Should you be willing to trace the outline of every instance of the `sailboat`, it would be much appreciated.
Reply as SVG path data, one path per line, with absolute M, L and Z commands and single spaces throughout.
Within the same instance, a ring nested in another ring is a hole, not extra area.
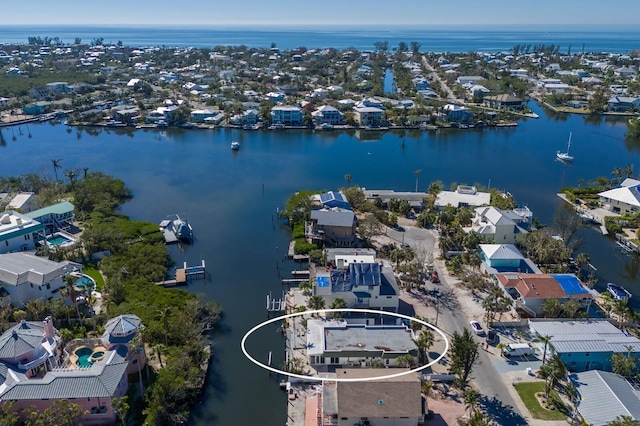
M 574 157 L 569 154 L 569 150 L 571 145 L 571 141 L 572 133 L 570 133 L 566 152 L 560 152 L 559 149 L 556 153 L 556 156 L 558 160 L 564 161 L 566 162 L 570 162 L 574 160 Z

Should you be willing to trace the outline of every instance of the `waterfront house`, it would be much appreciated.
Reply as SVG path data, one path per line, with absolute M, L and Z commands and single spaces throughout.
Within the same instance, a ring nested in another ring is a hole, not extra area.
M 557 353 L 570 371 L 575 372 L 580 372 L 592 370 L 612 371 L 611 356 L 615 353 L 628 354 L 633 357 L 640 360 L 640 340 L 633 336 L 620 330 L 604 319 L 592 320 L 528 320 L 530 331 L 539 336 L 551 336 L 550 346 L 548 350 Z
M 110 109 L 110 114 L 112 119 L 122 123 L 130 124 L 140 118 L 140 112 L 139 108 L 135 106 L 125 105 L 119 105 Z
M 25 214 L 37 209 L 40 208 L 41 205 L 39 197 L 33 192 L 22 192 L 15 195 L 8 204 L 5 210 L 13 210 Z
M 615 420 L 617 416 L 629 417 L 636 422 L 640 421 L 640 392 L 635 381 L 630 382 L 619 374 L 597 370 L 591 370 L 570 375 L 571 382 L 576 386 L 579 396 L 578 413 L 587 424 L 595 426 L 604 426 Z
M 311 196 L 312 208 L 316 209 L 325 208 L 340 208 L 344 209 L 353 210 L 352 209 L 345 195 L 342 191 L 330 191 L 320 194 L 315 194 Z
M 17 308 L 22 308 L 30 301 L 34 299 L 40 299 L 44 302 L 52 298 L 63 298 L 59 291 L 66 286 L 64 279 L 71 274 L 79 274 L 81 270 L 81 265 L 77 263 L 68 261 L 57 262 L 28 253 L 19 252 L 17 253 L 6 253 L 0 255 L 0 285 L 6 294 L 3 300 L 3 304 L 10 304 Z
M 354 367 L 360 367 L 364 368 L 376 366 L 383 367 L 398 367 L 397 358 L 404 355 L 410 355 L 417 361 L 418 349 L 413 331 L 405 325 L 373 325 L 374 319 L 348 320 L 340 319 L 308 318 L 307 323 L 307 354 L 309 364 L 319 372 L 326 372 L 333 368 Z
M 302 111 L 300 107 L 292 105 L 283 105 L 281 106 L 276 106 L 271 109 L 271 120 L 273 124 L 279 124 L 287 126 L 302 126 L 304 123 L 304 119 Z
M 25 215 L 14 211 L 8 211 L 0 214 L 0 254 L 18 251 L 25 251 L 34 250 L 37 242 L 45 238 L 44 225 L 37 221 L 32 219 Z
M 256 125 L 259 121 L 260 117 L 259 116 L 259 111 L 255 109 L 249 109 L 251 110 L 244 111 L 229 118 L 229 123 L 233 125 L 240 126 L 252 126 Z
M 481 235 L 487 239 L 498 244 L 513 244 L 521 241 L 528 232 L 533 214 L 527 207 L 510 210 L 502 210 L 492 206 L 476 207 L 471 226 L 463 228 L 465 232 L 475 232 Z
M 365 380 L 408 370 L 404 369 L 395 369 L 391 371 L 387 369 L 337 369 L 335 375 L 340 378 L 355 379 L 360 379 L 364 381 L 352 382 L 323 382 L 321 398 L 311 399 L 312 405 L 322 403 L 322 411 L 326 418 L 331 418 L 331 425 L 348 426 L 367 424 L 379 426 L 417 426 L 423 424 L 424 418 L 424 413 L 429 409 L 425 406 L 423 411 L 420 377 L 416 374 L 408 374 L 398 377 L 373 380 Z
M 128 373 L 138 369 L 128 370 L 132 361 L 128 353 L 135 353 L 135 358 L 143 362 L 144 352 L 130 346 L 131 339 L 136 335 L 140 326 L 138 318 L 133 315 L 124 315 L 108 322 L 102 339 L 74 339 L 62 350 L 62 341 L 49 316 L 41 323 L 23 321 L 0 336 L 0 400 L 13 402 L 12 410 L 25 417 L 33 410 L 43 411 L 59 400 L 67 400 L 79 405 L 83 412 L 81 419 L 82 425 L 104 425 L 113 424 L 117 417 L 114 407 L 114 401 L 126 395 L 128 388 Z M 123 342 L 109 346 L 109 336 L 114 336 L 114 331 Z M 120 324 L 123 317 L 128 321 L 124 328 L 112 328 L 110 324 Z
M 49 102 L 44 101 L 41 101 L 33 103 L 27 105 L 22 108 L 24 114 L 29 115 L 37 115 L 42 114 L 46 111 L 50 104 Z
M 335 207 L 333 208 L 327 208 L 315 209 L 311 211 L 310 219 L 307 223 L 305 229 L 305 233 L 310 240 L 317 243 L 324 244 L 334 247 L 353 247 L 356 241 L 355 233 L 357 222 L 357 218 L 352 210 L 345 208 Z
M 74 211 L 75 207 L 70 201 L 64 201 L 40 209 L 29 212 L 26 216 L 44 225 L 50 234 L 59 230 L 68 230 L 73 223 L 74 219 Z
M 388 204 L 391 200 L 406 200 L 415 212 L 423 211 L 424 207 L 424 200 L 428 195 L 424 192 L 398 192 L 394 190 L 368 190 L 363 187 L 363 191 L 367 200 L 372 201 L 380 200 L 382 208 L 387 208 Z
M 640 97 L 623 96 L 617 95 L 610 98 L 607 103 L 607 107 L 608 111 L 617 112 L 623 112 L 640 111 Z
M 482 261 L 481 268 L 486 274 L 493 275 L 500 273 L 515 272 L 523 273 L 527 272 L 532 273 L 542 273 L 530 259 L 526 259 L 518 249 L 512 244 L 479 244 L 480 254 Z
M 478 84 L 476 84 L 469 87 L 468 87 L 467 91 L 469 98 L 470 98 L 475 101 L 479 101 L 483 99 L 483 97 L 489 93 L 490 93 L 490 90 L 483 86 Z
M 315 295 L 322 296 L 327 302 L 327 306 L 336 299 L 340 298 L 346 302 L 347 307 L 356 308 L 376 309 L 397 312 L 399 305 L 399 290 L 392 267 L 377 263 L 367 254 L 354 252 L 352 253 L 342 253 L 334 254 L 332 262 L 328 260 L 327 268 L 316 267 L 312 276 L 314 286 L 313 290 Z
M 446 120 L 450 122 L 457 122 L 466 123 L 472 120 L 474 115 L 468 108 L 464 106 L 451 104 L 446 104 L 443 108 Z
M 601 205 L 605 209 L 617 214 L 624 214 L 630 212 L 636 212 L 640 211 L 640 180 L 630 178 L 626 178 L 620 185 L 619 187 L 598 193 Z
M 190 112 L 190 121 L 194 123 L 204 123 L 207 118 L 214 117 L 219 114 L 219 110 L 204 109 L 200 110 L 194 110 Z
M 316 125 L 326 124 L 335 125 L 340 125 L 344 124 L 344 113 L 343 113 L 334 107 L 329 105 L 323 105 L 313 112 L 312 111 L 312 115 L 315 121 Z
M 593 297 L 589 289 L 574 274 L 542 274 L 509 272 L 495 275 L 495 280 L 511 297 L 514 301 L 516 309 L 524 316 L 533 317 L 540 317 L 544 315 L 544 302 L 548 299 L 557 299 L 561 304 L 573 300 L 577 301 L 583 309 L 588 310 L 591 304 Z
M 491 194 L 487 192 L 478 192 L 475 186 L 458 185 L 455 191 L 442 191 L 437 194 L 434 204 L 439 210 L 443 210 L 447 206 L 452 206 L 456 208 L 460 207 L 488 205 L 490 202 Z
M 507 94 L 500 94 L 495 96 L 485 96 L 483 99 L 483 104 L 488 107 L 500 109 L 521 110 L 524 106 L 522 100 L 514 96 Z
M 374 128 L 383 126 L 385 123 L 384 114 L 384 110 L 377 107 L 357 106 L 353 108 L 354 113 L 355 113 L 354 117 L 361 127 L 372 127 Z

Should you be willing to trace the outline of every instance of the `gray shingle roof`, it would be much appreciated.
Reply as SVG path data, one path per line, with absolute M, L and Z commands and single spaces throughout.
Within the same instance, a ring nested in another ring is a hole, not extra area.
M 573 374 L 571 378 L 581 395 L 581 401 L 578 408 L 581 414 L 588 423 L 597 426 L 604 425 L 619 415 L 630 416 L 635 420 L 640 420 L 640 392 L 636 391 L 623 377 L 616 374 L 597 370 Z
M 12 360 L 34 349 L 42 344 L 44 333 L 44 327 L 42 323 L 38 322 L 27 322 L 25 321 L 11 328 L 0 336 L 0 359 Z

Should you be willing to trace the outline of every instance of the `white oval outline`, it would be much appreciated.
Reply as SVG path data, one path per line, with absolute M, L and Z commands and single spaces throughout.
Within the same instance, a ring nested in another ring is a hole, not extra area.
M 389 379 L 419 372 L 433 365 L 438 362 L 445 356 L 449 349 L 449 342 L 444 332 L 428 322 L 409 316 L 392 312 L 377 310 L 365 309 L 338 308 L 340 309 L 326 309 L 303 311 L 276 317 L 260 323 L 249 330 L 243 337 L 241 343 L 241 350 L 248 359 L 256 365 L 272 372 L 309 381 L 332 382 L 362 382 Z M 445 349 L 440 356 L 429 363 L 408 371 L 382 376 L 376 376 L 369 378 L 326 378 L 297 374 L 278 369 L 264 364 L 252 357 L 246 350 L 245 343 L 248 337 L 257 330 L 269 324 L 289 318 L 311 314 L 329 313 L 331 312 L 351 312 L 381 314 L 387 314 L 419 323 L 434 330 L 442 336 L 445 342 Z

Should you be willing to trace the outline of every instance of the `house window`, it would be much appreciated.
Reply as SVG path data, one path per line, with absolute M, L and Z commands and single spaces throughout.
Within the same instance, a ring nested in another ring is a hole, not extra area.
M 29 240 L 30 239 L 30 235 L 28 234 L 27 233 L 24 237 L 25 240 Z
M 50 287 L 50 283 L 47 283 L 46 287 L 49 291 Z
M 587 351 L 584 356 L 587 357 L 591 356 L 590 355 L 589 351 L 588 353 Z
M 572 357 L 572 353 L 567 353 L 567 357 Z
M 335 357 L 331 357 L 331 364 L 338 364 L 339 362 L 339 358 Z

